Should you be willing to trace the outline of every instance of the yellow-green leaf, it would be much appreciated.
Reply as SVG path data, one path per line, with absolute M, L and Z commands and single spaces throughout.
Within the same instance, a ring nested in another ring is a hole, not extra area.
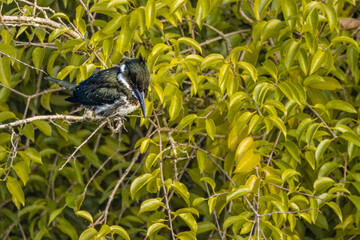
M 125 229 L 119 226 L 113 225 L 114 226 L 110 226 L 111 233 L 115 233 L 119 235 L 126 240 L 130 240 L 130 236 L 128 234 L 125 230 Z
M 19 203 L 21 203 L 24 207 L 25 203 L 25 198 L 24 193 L 22 189 L 20 184 L 17 179 L 10 176 L 7 177 L 6 186 L 7 188 L 10 193 L 11 193 L 13 201 L 19 210 L 20 206 Z
M 178 43 L 182 43 L 190 46 L 197 50 L 198 52 L 202 53 L 202 49 L 199 43 L 195 40 L 191 38 L 187 37 L 182 37 L 177 40 Z
M 79 240 L 90 240 L 94 238 L 98 233 L 96 229 L 92 228 L 88 229 L 86 229 L 86 230 L 82 232 L 79 238 Z
M 205 120 L 206 126 L 206 131 L 211 139 L 214 140 L 215 135 L 216 131 L 216 127 L 214 121 L 211 119 L 207 119 Z

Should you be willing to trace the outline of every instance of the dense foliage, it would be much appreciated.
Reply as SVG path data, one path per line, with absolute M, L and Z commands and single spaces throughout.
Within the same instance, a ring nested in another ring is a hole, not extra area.
M 27 239 L 277 239 L 353 239 L 360 234 L 360 128 L 358 124 L 360 94 L 358 61 L 360 51 L 355 30 L 360 24 L 355 18 L 360 5 L 353 0 L 321 1 L 301 0 L 198 0 L 93 0 L 36 0 L 2 0 L 0 22 L 0 180 L 0 239 Z M 68 92 L 42 79 L 47 75 L 78 83 L 100 70 L 119 65 L 122 61 L 140 55 L 145 57 L 152 76 L 146 103 L 147 119 L 142 119 L 140 108 L 123 123 L 117 119 L 107 120 L 83 117 L 77 106 L 63 101 Z

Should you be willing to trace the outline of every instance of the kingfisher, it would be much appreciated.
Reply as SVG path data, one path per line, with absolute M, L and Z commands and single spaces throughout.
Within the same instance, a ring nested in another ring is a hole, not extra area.
M 131 59 L 125 62 L 119 67 L 110 68 L 99 72 L 93 75 L 89 78 L 83 81 L 78 85 L 62 80 L 50 77 L 45 77 L 46 80 L 53 82 L 72 91 L 72 95 L 64 100 L 81 105 L 92 111 L 97 115 L 104 117 L 113 117 L 117 116 L 122 117 L 131 113 L 139 107 L 141 108 L 144 118 L 146 118 L 145 107 L 145 101 L 148 91 L 150 75 L 144 58 L 140 54 L 138 58 Z

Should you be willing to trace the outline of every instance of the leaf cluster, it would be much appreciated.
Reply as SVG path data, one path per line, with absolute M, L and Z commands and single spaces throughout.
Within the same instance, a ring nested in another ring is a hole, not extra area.
M 356 26 L 355 13 L 359 3 L 349 0 L 327 1 L 295 0 L 256 0 L 252 1 L 210 0 L 163 0 L 39 1 L 11 0 L 1 2 L 0 86 L 0 238 L 63 239 L 261 239 L 353 239 L 360 234 L 360 188 L 359 165 L 360 129 L 358 123 L 360 73 L 358 63 L 360 50 L 356 34 L 353 30 Z M 118 132 L 113 132 L 116 121 L 108 124 L 93 122 L 81 116 L 76 107 L 64 101 L 66 91 L 43 80 L 45 74 L 77 84 L 100 70 L 120 65 L 123 61 L 140 55 L 144 56 L 152 77 L 148 97 L 145 102 L 147 119 L 143 119 L 138 109 Z

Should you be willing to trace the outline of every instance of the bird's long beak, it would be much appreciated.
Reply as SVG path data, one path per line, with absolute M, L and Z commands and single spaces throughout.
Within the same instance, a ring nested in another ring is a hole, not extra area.
M 146 118 L 145 105 L 144 96 L 144 92 L 140 92 L 139 90 L 135 88 L 134 91 L 136 96 L 140 103 L 144 118 Z

